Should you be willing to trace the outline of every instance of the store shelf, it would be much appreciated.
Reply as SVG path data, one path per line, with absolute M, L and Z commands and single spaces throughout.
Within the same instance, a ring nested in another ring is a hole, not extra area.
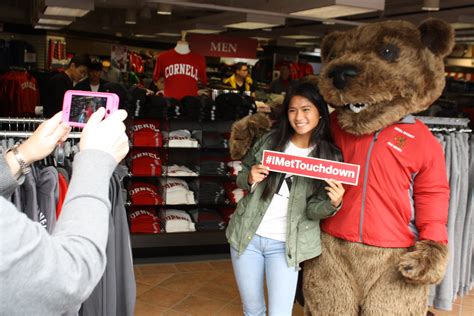
M 225 236 L 225 230 L 219 231 L 198 231 L 194 232 L 172 233 L 148 234 L 131 234 L 131 240 L 132 248 L 153 248 L 168 247 L 191 246 L 214 245 L 220 245 L 227 244 L 227 240 Z

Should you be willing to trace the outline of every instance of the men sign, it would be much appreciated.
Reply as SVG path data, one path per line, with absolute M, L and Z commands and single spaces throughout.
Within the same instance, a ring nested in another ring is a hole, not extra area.
M 263 154 L 262 164 L 268 167 L 272 171 L 319 179 L 333 179 L 351 185 L 357 185 L 359 175 L 360 167 L 359 165 L 344 163 L 328 160 L 291 155 L 275 151 L 265 150 Z

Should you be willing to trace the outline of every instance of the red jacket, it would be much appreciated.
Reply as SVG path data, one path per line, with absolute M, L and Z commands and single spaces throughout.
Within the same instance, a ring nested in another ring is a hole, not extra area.
M 341 129 L 333 112 L 331 119 L 334 141 L 341 150 L 345 162 L 361 165 L 358 186 L 345 185 L 344 204 L 336 215 L 323 221 L 321 227 L 326 233 L 345 240 L 383 247 L 408 247 L 413 245 L 416 240 L 430 240 L 447 243 L 447 224 L 449 200 L 449 188 L 443 151 L 441 146 L 425 125 L 411 116 L 374 134 L 359 136 L 352 135 Z

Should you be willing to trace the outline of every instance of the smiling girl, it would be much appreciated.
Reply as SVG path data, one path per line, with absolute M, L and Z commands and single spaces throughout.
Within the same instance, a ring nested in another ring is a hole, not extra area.
M 332 180 L 320 180 L 272 172 L 260 162 L 264 150 L 272 150 L 294 155 L 341 161 L 342 157 L 339 150 L 332 142 L 329 126 L 329 114 L 327 106 L 315 86 L 309 83 L 304 83 L 297 86 L 285 97 L 283 113 L 275 129 L 260 138 L 242 160 L 243 168 L 237 178 L 237 185 L 251 192 L 240 201 L 225 233 L 231 246 L 231 254 L 234 271 L 243 305 L 244 315 L 266 315 L 266 306 L 264 296 L 264 274 L 267 282 L 269 315 L 291 315 L 298 278 L 299 263 L 321 254 L 319 221 L 334 214 L 341 207 L 344 188 L 340 182 Z

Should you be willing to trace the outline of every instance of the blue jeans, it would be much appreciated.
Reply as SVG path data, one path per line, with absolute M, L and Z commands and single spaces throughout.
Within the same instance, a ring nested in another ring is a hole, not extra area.
M 246 250 L 239 256 L 237 251 L 231 247 L 231 255 L 234 271 L 242 302 L 244 311 L 244 315 L 249 316 L 265 315 L 266 309 L 264 294 L 264 272 L 266 278 L 268 294 L 269 316 L 284 315 L 292 315 L 292 310 L 294 302 L 298 276 L 298 271 L 293 267 L 288 267 L 286 260 L 285 249 L 285 242 L 275 240 L 255 235 L 252 239 Z

